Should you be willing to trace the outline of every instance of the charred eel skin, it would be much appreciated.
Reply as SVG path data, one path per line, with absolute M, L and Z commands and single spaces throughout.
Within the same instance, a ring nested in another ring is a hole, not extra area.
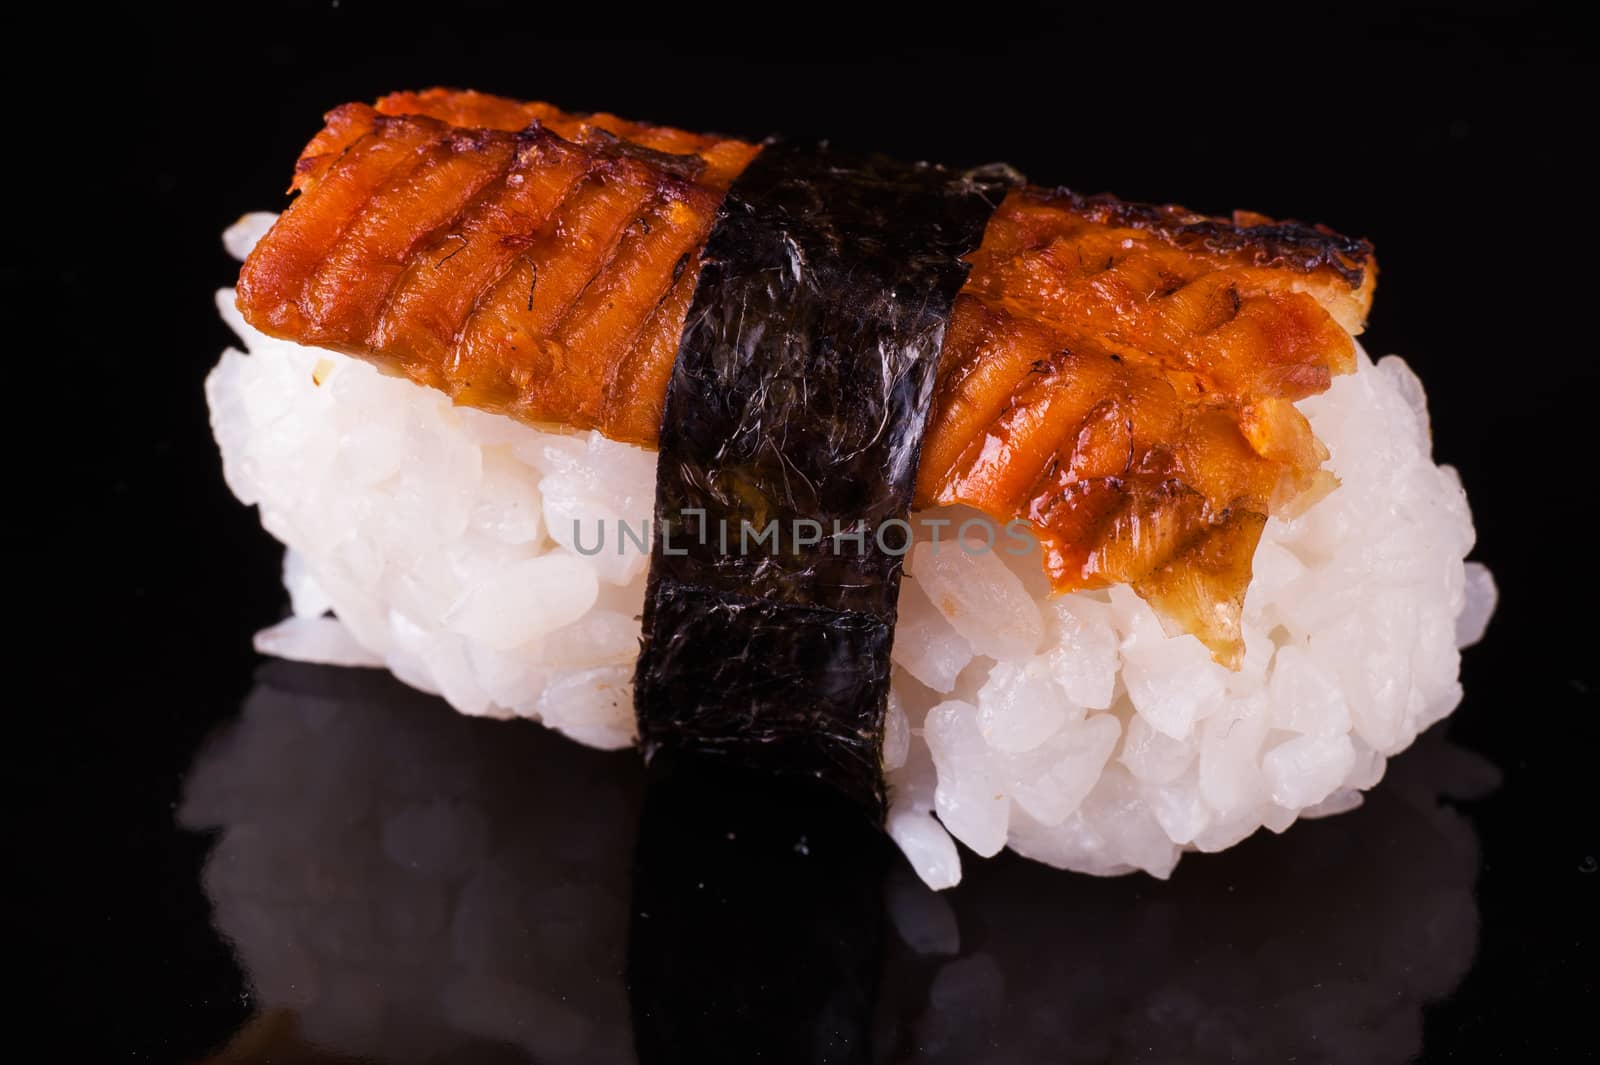
M 749 768 L 821 779 L 882 817 L 886 801 L 880 752 L 905 531 L 892 524 L 908 515 L 946 326 L 988 219 L 1011 183 L 1007 171 L 966 171 L 844 154 L 825 145 L 768 145 L 732 186 L 714 224 L 668 387 L 660 436 L 653 550 L 634 693 L 640 739 L 647 760 L 664 753 L 727 757 Z

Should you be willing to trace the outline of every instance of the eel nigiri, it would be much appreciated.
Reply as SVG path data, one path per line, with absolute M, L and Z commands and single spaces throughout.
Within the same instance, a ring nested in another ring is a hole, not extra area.
M 1481 636 L 1496 595 L 1487 569 L 1464 561 L 1474 534 L 1460 481 L 1433 461 L 1422 385 L 1400 359 L 1371 360 L 1357 343 L 1377 282 L 1372 245 L 1322 228 L 1238 211 L 1228 219 L 1027 183 L 1003 167 L 966 172 L 707 134 L 437 88 L 334 108 L 300 157 L 282 215 L 247 217 L 224 238 L 245 264 L 220 306 L 250 350 L 226 354 L 206 386 L 228 483 L 284 544 L 293 616 L 257 637 L 265 652 L 319 661 L 383 666 L 468 713 L 535 718 L 591 745 L 658 749 L 677 738 L 759 764 L 765 750 L 869 803 L 925 881 L 945 887 L 960 877 L 956 839 L 982 856 L 1003 848 L 1080 872 L 1168 874 L 1184 851 L 1227 848 L 1257 829 L 1352 808 L 1397 753 L 1460 700 L 1459 651 Z M 812 540 L 785 559 L 736 559 L 706 534 L 706 520 L 769 514 L 909 522 L 905 558 L 825 559 Z M 1024 551 L 940 550 L 937 525 L 1023 528 Z M 677 559 L 663 530 L 672 512 L 700 514 L 700 541 Z

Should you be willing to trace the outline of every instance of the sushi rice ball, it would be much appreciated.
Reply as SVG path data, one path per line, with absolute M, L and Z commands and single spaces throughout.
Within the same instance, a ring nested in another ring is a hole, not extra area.
M 1357 807 L 1393 757 L 1460 703 L 1459 652 L 1480 638 L 1494 608 L 1495 584 L 1484 566 L 1464 561 L 1474 542 L 1472 518 L 1456 471 L 1434 463 L 1424 389 L 1400 357 L 1373 360 L 1358 350 L 1358 369 L 1298 406 L 1329 451 L 1338 487 L 1295 519 L 1271 518 L 1262 535 L 1244 608 L 1245 660 L 1236 672 L 1217 664 L 1195 636 L 1168 634 L 1155 612 L 1128 587 L 1050 595 L 1037 553 L 954 549 L 929 535 L 962 514 L 913 514 L 917 535 L 900 593 L 883 765 L 891 794 L 887 829 L 924 882 L 941 889 L 961 879 L 960 843 L 982 857 L 1008 847 L 1032 859 L 1084 873 L 1169 875 L 1184 851 L 1221 851 L 1254 833 Z M 654 504 L 655 453 L 598 435 L 546 431 L 451 403 L 448 397 L 342 354 L 270 338 L 247 326 L 226 289 L 217 304 L 244 347 L 226 350 L 205 386 L 228 487 L 286 547 L 283 575 L 293 615 L 256 637 L 262 653 L 312 662 L 384 668 L 468 715 L 536 720 L 592 747 L 623 748 L 635 741 L 632 690 L 650 551 L 615 535 L 622 526 L 644 527 Z M 241 260 L 276 217 L 253 213 L 226 231 L 225 246 Z

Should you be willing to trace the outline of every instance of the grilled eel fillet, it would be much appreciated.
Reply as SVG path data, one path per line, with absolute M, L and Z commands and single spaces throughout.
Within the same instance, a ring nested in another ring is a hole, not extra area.
M 998 520 L 1027 519 L 1041 543 L 1044 568 L 1058 592 L 1128 583 L 1176 628 L 1196 634 L 1222 664 L 1236 666 L 1244 649 L 1239 621 L 1255 548 L 1267 516 L 1307 506 L 1336 483 L 1321 466 L 1328 454 L 1292 403 L 1327 389 L 1332 375 L 1355 369 L 1354 342 L 1370 305 L 1376 271 L 1370 244 L 1315 227 L 1237 212 L 1231 221 L 1054 188 L 1014 189 L 993 214 L 947 329 L 919 471 L 916 506 L 967 504 Z M 597 430 L 614 439 L 654 447 L 666 389 L 707 237 L 726 188 L 760 149 L 753 144 L 468 92 L 431 90 L 336 108 L 300 158 L 291 187 L 300 193 L 243 266 L 237 303 L 250 324 L 270 335 L 347 352 L 449 394 L 458 402 L 537 424 Z

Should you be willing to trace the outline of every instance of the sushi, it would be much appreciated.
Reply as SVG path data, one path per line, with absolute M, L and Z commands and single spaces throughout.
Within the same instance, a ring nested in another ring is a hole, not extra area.
M 1184 850 L 1222 850 L 1259 829 L 1353 807 L 1394 755 L 1459 702 L 1459 650 L 1481 636 L 1495 599 L 1488 571 L 1469 562 L 1472 522 L 1458 478 L 1433 462 L 1422 385 L 1398 358 L 1372 362 L 1356 342 L 1377 282 L 1371 245 L 1321 228 L 1240 213 L 1229 219 L 1028 185 L 1005 167 L 960 173 L 778 142 L 758 145 L 467 93 L 433 89 L 335 109 L 293 171 L 298 198 L 281 217 L 247 216 L 225 238 L 246 264 L 220 305 L 249 350 L 227 352 L 206 384 L 228 483 L 284 544 L 293 617 L 257 638 L 269 654 L 385 667 L 470 714 L 532 717 L 592 745 L 694 750 L 821 778 L 860 798 L 934 886 L 959 879 L 957 839 L 981 856 L 1004 848 L 1081 872 L 1168 874 Z M 867 545 L 847 559 L 818 540 L 756 557 L 726 552 L 715 531 L 764 529 L 775 515 Z M 671 550 L 674 514 L 698 518 L 683 556 Z M 906 536 L 892 548 L 870 534 L 898 521 Z

